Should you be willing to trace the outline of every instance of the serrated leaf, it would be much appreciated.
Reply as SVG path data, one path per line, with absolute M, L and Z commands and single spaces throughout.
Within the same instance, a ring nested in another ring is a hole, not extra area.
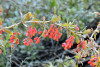
M 11 34 L 9 35 L 13 35 L 13 32 L 9 30 L 4 29 L 6 33 Z

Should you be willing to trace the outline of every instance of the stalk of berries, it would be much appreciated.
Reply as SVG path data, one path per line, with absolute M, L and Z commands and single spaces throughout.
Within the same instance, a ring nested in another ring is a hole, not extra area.
M 24 42 L 24 45 L 28 46 L 29 45 L 30 47 L 32 42 L 33 44 L 33 40 L 31 39 L 34 35 L 35 37 L 35 35 L 37 32 L 36 28 L 33 29 L 30 25 L 30 27 L 28 31 L 27 31 L 25 35 L 29 37 L 30 38 L 25 38 L 23 44 Z
M 30 38 L 25 38 L 23 43 L 25 44 L 23 45 L 29 46 L 27 45 L 31 46 L 31 43 L 33 43 L 32 37 L 35 36 L 35 35 L 37 32 L 36 28 L 32 28 L 31 25 L 29 29 L 26 33 L 26 37 L 27 36 Z M 39 37 L 35 37 L 34 40 L 36 40 L 35 44 L 41 43 L 40 42 L 40 38 Z M 38 34 L 40 35 L 42 32 L 43 31 L 39 31 Z
M 1 15 L 2 11 L 0 8 L 0 13 Z
M 45 32 L 43 36 L 44 38 L 48 36 L 48 37 L 53 39 L 54 40 L 58 41 L 62 35 L 59 31 L 57 27 L 54 27 L 54 24 L 51 24 L 50 28 L 47 30 L 45 30 Z
M 13 48 L 15 43 L 18 44 L 19 44 L 19 39 L 18 38 L 15 40 L 16 33 L 14 32 L 12 36 L 10 37 L 10 41 L 8 42 L 12 43 L 12 46 L 11 47 Z M 19 31 L 17 34 L 20 35 Z
M 98 63 L 98 57 L 93 57 L 95 58 L 91 58 L 89 62 L 88 60 L 88 64 L 89 64 L 93 67 L 95 67 L 96 63 Z M 100 61 L 99 62 L 100 64 Z
M 66 43 L 62 43 L 62 47 L 64 47 L 64 50 L 69 49 L 73 46 L 73 42 L 75 38 L 74 36 L 70 36 L 66 41 Z
M 84 41 L 79 41 L 79 44 L 77 45 L 77 49 L 78 53 L 81 49 L 85 49 L 86 45 L 86 42 Z

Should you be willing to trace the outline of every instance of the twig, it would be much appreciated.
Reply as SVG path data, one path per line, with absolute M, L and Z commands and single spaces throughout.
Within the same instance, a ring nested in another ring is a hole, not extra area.
M 23 23 L 34 23 L 38 22 L 39 23 L 43 23 L 43 21 L 26 21 Z M 45 21 L 47 23 L 51 21 Z
M 0 30 L 8 29 L 13 27 L 16 26 L 17 26 L 23 22 L 19 22 L 19 23 L 11 25 L 11 26 L 1 28 Z
M 43 21 L 26 21 L 23 23 L 24 22 L 20 22 L 16 24 L 14 24 L 10 26 L 1 28 L 0 30 L 8 29 L 19 25 L 22 23 L 24 24 L 25 23 L 35 23 L 36 22 L 43 23 Z M 45 21 L 47 23 L 51 21 Z

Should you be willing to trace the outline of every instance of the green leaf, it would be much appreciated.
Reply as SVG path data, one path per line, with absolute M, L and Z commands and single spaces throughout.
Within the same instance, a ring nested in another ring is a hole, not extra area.
M 4 54 L 6 55 L 6 49 L 5 48 L 1 48 Z
M 5 20 L 1 18 L 0 19 L 1 22 Z
M 75 58 L 79 59 L 80 57 L 79 53 L 78 55 L 75 56 Z
M 75 39 L 76 37 L 76 42 L 78 45 L 79 41 L 79 38 L 76 34 Z
M 65 26 L 65 27 L 69 24 L 65 23 L 61 25 L 64 26 Z
M 96 37 L 97 33 L 94 33 L 94 38 L 96 41 Z
M 0 49 L 2 46 L 2 49 L 5 45 L 6 41 L 4 43 L 4 41 L 0 39 Z
M 10 47 L 10 44 L 8 42 L 5 46 L 6 48 Z
M 84 31 L 83 34 L 87 34 L 91 33 L 91 29 L 88 29 Z
M 8 33 L 6 37 L 7 40 L 10 39 L 10 35 Z
M 94 58 L 94 56 L 91 56 L 91 58 Z
M 64 67 L 63 64 L 59 64 L 59 66 L 57 67 Z
M 52 19 L 50 20 L 53 22 L 59 21 L 59 18 L 58 20 L 57 15 L 53 15 Z
M 13 35 L 13 32 L 9 30 L 4 29 L 6 33 L 11 34 L 9 35 Z
M 32 13 L 31 12 L 27 12 L 29 13 L 25 14 L 25 19 L 23 20 L 27 21 L 30 20 L 31 16 L 32 18 Z
M 58 18 L 60 22 L 61 20 L 61 16 L 59 14 Z
M 78 64 L 75 66 L 78 67 Z

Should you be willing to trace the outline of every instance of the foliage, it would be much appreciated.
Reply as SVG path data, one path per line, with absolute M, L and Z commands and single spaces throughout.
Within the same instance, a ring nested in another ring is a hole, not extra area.
M 75 43 L 77 44 L 77 48 L 72 51 L 76 53 L 75 59 L 76 57 L 77 61 L 78 63 L 79 61 L 84 59 L 83 57 L 91 56 L 92 60 L 91 58 L 90 61 L 88 63 L 94 67 L 95 66 L 99 66 L 100 64 L 100 49 L 99 45 L 95 42 L 97 33 L 99 33 L 100 25 L 100 23 L 98 24 L 96 29 L 95 30 L 91 29 L 85 29 L 85 27 L 88 23 L 89 22 L 93 21 L 95 17 L 96 17 L 94 13 L 95 11 L 99 11 L 98 6 L 99 2 L 97 1 L 79 0 L 70 0 L 72 1 L 66 0 L 57 0 L 59 1 L 53 0 L 39 0 L 35 1 L 31 0 L 26 0 L 28 1 L 23 0 L 19 1 L 20 0 L 12 1 L 7 0 L 9 1 L 7 1 L 0 1 L 2 2 L 1 4 L 3 8 L 4 9 L 0 8 L 0 50 L 1 57 L 0 64 L 1 66 L 5 67 L 5 65 L 7 66 L 11 66 L 12 62 L 19 66 L 25 66 L 23 65 L 24 63 L 27 65 L 33 66 L 32 64 L 33 62 L 37 62 L 36 57 L 40 49 L 44 49 L 44 47 L 41 41 L 45 39 L 49 39 L 49 38 L 55 41 L 59 42 L 63 33 L 63 32 L 67 35 L 66 40 L 62 45 L 63 48 L 64 46 L 64 50 L 66 50 L 70 49 L 73 45 L 73 43 Z M 62 65 L 67 66 L 67 62 L 63 63 L 64 62 L 57 61 L 57 63 L 55 59 L 55 61 L 56 65 L 55 65 L 51 62 L 46 66 L 64 66 Z M 19 64 L 17 64 L 13 59 L 12 61 L 13 57 L 15 59 L 18 61 Z M 16 57 L 21 57 L 23 55 L 25 55 L 25 58 L 18 58 L 16 59 Z M 90 38 L 87 40 L 83 39 L 87 37 Z M 21 62 L 17 60 L 20 59 L 24 61 Z M 19 54 L 16 56 L 16 51 Z M 95 13 L 98 15 L 100 15 L 100 13 Z M 95 61 L 94 59 L 95 57 L 96 59 Z M 66 60 L 65 58 L 63 61 Z M 70 61 L 68 62 L 69 64 L 70 62 Z M 27 62 L 30 61 L 32 62 Z M 34 10 L 34 14 L 33 12 Z M 53 12 L 54 10 L 54 14 Z M 74 20 L 75 18 L 75 22 Z

